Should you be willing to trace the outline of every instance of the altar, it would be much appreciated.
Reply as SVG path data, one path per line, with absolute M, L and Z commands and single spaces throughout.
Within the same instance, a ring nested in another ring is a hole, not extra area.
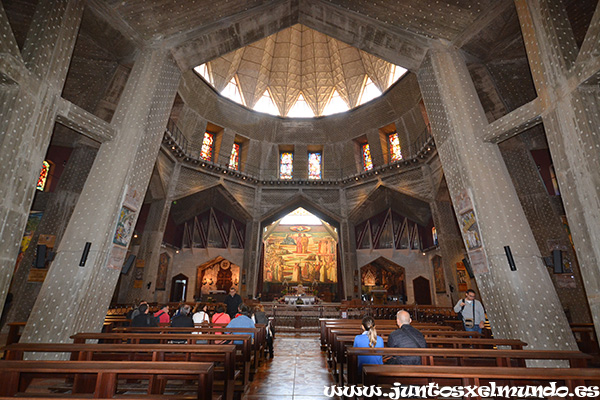
M 285 295 L 284 298 L 285 303 L 289 305 L 296 305 L 298 301 L 298 299 L 301 299 L 301 302 L 305 305 L 314 305 L 316 301 L 316 297 L 312 295 Z

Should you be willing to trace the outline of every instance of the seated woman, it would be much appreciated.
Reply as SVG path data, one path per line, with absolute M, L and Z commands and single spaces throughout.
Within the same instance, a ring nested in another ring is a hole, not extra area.
M 359 347 L 382 348 L 384 347 L 383 339 L 377 335 L 374 318 L 370 316 L 365 316 L 362 321 L 362 326 L 365 331 L 361 334 L 356 336 L 354 342 L 353 347 Z M 382 356 L 372 355 L 360 355 L 358 358 L 358 370 L 361 374 L 363 364 L 383 364 Z

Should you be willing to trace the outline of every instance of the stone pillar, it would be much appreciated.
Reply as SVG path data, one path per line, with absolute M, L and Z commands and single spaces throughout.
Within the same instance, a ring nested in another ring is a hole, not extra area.
M 51 196 L 38 227 L 33 236 L 30 245 L 27 249 L 13 278 L 11 290 L 14 296 L 11 309 L 7 318 L 8 322 L 18 322 L 27 320 L 42 285 L 42 282 L 29 282 L 28 277 L 35 259 L 36 245 L 40 234 L 56 236 L 54 250 L 59 246 L 64 232 L 92 166 L 98 149 L 80 141 L 75 147 L 69 159 L 55 191 Z M 48 268 L 52 268 L 51 262 Z
M 600 332 L 600 160 L 599 152 L 600 140 L 596 130 L 600 124 L 600 105 L 597 100 L 600 93 L 597 84 L 585 85 L 586 77 L 598 73 L 598 28 L 600 13 L 597 8 L 580 52 L 575 42 L 564 6 L 561 1 L 535 0 L 515 0 L 532 74 L 538 95 L 544 107 L 543 122 L 573 239 L 596 331 Z
M 59 0 L 38 2 L 21 55 L 11 33 L 3 35 L 1 47 L 4 61 L 0 69 L 0 77 L 4 83 L 0 89 L 0 174 L 3 183 L 0 187 L 0 310 L 2 309 L 11 279 L 22 236 L 27 220 L 44 156 L 48 147 L 57 113 L 58 103 L 67 73 L 83 11 L 84 4 L 83 0 Z M 2 7 L 0 17 L 0 27 L 4 33 L 12 30 Z
M 140 52 L 132 70 L 113 119 L 116 136 L 112 141 L 102 144 L 57 252 L 54 264 L 43 285 L 22 336 L 22 342 L 67 342 L 73 333 L 87 331 L 100 331 L 119 276 L 123 259 L 118 262 L 109 259 L 115 247 L 113 240 L 126 196 L 130 207 L 139 210 L 151 175 L 176 92 L 181 73 L 167 51 L 146 49 Z M 78 267 L 86 241 L 92 244 L 85 267 Z M 134 213 L 131 231 L 138 217 Z M 125 236 L 124 248 L 129 244 Z
M 134 299 L 143 299 L 147 301 L 161 303 L 167 301 L 166 294 L 166 290 L 158 292 L 155 290 L 158 267 L 160 260 L 161 246 L 171 207 L 181 168 L 181 163 L 176 163 L 173 167 L 172 171 L 168 179 L 169 184 L 166 197 L 152 202 L 142 237 L 140 248 L 136 258 L 145 261 L 143 277 L 144 285 L 138 289 L 131 287 L 128 293 L 128 302 L 133 303 Z M 146 282 L 152 282 L 151 288 L 146 287 Z
M 445 174 L 456 213 L 460 214 L 459 197 L 466 193 L 471 197 L 483 245 L 483 255 L 487 261 L 483 267 L 479 267 L 471 260 L 481 294 L 496 338 L 518 338 L 527 342 L 532 349 L 577 349 L 576 345 L 556 292 L 543 263 L 534 238 L 497 145 L 483 142 L 478 135 L 487 124 L 486 118 L 464 60 L 457 50 L 450 49 L 430 50 L 417 75 L 431 124 L 433 134 Z M 503 246 L 510 246 L 516 265 L 516 271 L 510 271 L 504 251 Z
M 561 287 L 556 281 L 556 276 L 550 270 L 550 276 L 554 283 L 564 309 L 568 310 L 574 323 L 591 323 L 591 317 L 579 267 L 565 228 L 559 216 L 556 212 L 546 188 L 540 177 L 537 167 L 526 145 L 521 139 L 522 135 L 503 142 L 499 145 L 504 159 L 515 186 L 518 195 L 541 253 L 544 256 L 549 256 L 554 248 L 563 250 L 565 257 L 572 261 L 573 274 L 576 287 Z

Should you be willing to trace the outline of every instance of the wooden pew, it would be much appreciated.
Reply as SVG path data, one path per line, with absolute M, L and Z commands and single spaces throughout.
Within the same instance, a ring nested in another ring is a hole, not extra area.
M 434 348 L 439 347 L 447 349 L 449 348 L 460 349 L 466 348 L 485 349 L 493 349 L 498 346 L 507 346 L 514 350 L 521 350 L 528 344 L 520 340 L 506 339 L 470 338 L 436 337 L 428 337 L 426 340 L 428 348 Z M 346 348 L 352 348 L 355 336 L 335 336 L 335 343 L 332 369 L 334 374 L 338 374 L 338 381 L 341 385 L 346 361 Z M 387 336 L 381 336 L 384 342 L 384 346 L 387 345 Z
M 440 386 L 467 386 L 471 385 L 482 386 L 489 386 L 491 382 L 495 382 L 496 386 L 505 385 L 513 386 L 530 384 L 535 381 L 535 385 L 547 385 L 551 382 L 559 382 L 558 386 L 563 385 L 568 386 L 572 393 L 576 386 L 591 385 L 596 385 L 600 378 L 600 369 L 584 368 L 524 368 L 502 367 L 467 367 L 443 366 L 383 365 L 365 365 L 363 369 L 363 381 L 365 386 L 373 385 L 377 386 L 390 385 L 396 382 L 400 382 L 404 385 L 426 385 L 430 382 L 434 382 Z
M 55 343 L 15 343 L 4 348 L 6 360 L 22 360 L 25 353 L 35 352 L 46 353 L 69 353 L 71 360 L 84 361 L 165 361 L 206 362 L 219 362 L 223 364 L 223 400 L 232 400 L 234 394 L 236 374 L 235 361 L 236 345 L 216 345 L 158 344 L 151 345 L 145 344 L 87 344 Z
M 266 347 L 266 326 L 263 324 L 257 324 L 255 328 L 226 328 L 224 324 L 220 324 L 212 326 L 201 324 L 195 324 L 195 328 L 185 327 L 171 327 L 167 326 L 155 327 L 124 327 L 114 328 L 113 332 L 149 333 L 153 332 L 160 333 L 202 332 L 203 333 L 213 334 L 225 332 L 232 333 L 254 333 L 254 339 L 252 343 L 252 347 L 254 354 L 254 368 L 257 369 L 259 365 L 259 361 L 264 358 L 264 351 Z
M 26 322 L 12 322 L 7 324 L 9 327 L 8 335 L 7 337 L 6 344 L 16 343 L 19 341 L 22 329 L 26 326 Z
M 525 360 L 565 360 L 569 362 L 571 368 L 586 368 L 593 357 L 584 353 L 577 351 L 524 350 L 475 349 L 415 348 L 358 348 L 348 347 L 347 352 L 347 384 L 359 384 L 358 355 L 405 356 L 421 356 L 422 365 L 463 366 L 484 366 L 513 367 L 526 367 Z
M 27 390 L 22 383 L 25 376 L 32 375 L 39 377 L 45 377 L 84 374 L 91 374 L 96 376 L 96 382 L 92 397 L 109 399 L 114 397 L 117 391 L 118 378 L 146 376 L 150 379 L 147 391 L 149 395 L 162 395 L 165 379 L 198 379 L 197 400 L 212 400 L 213 368 L 213 363 L 189 362 L 144 362 L 96 361 L 12 361 L 0 361 L 0 396 L 12 397 Z M 73 393 L 76 394 L 86 390 L 74 384 Z
M 209 344 L 220 344 L 223 340 L 232 341 L 241 341 L 242 344 L 236 345 L 241 352 L 240 357 L 240 361 L 243 365 L 244 379 L 244 386 L 248 385 L 250 378 L 250 368 L 252 360 L 251 335 L 232 334 L 228 335 L 204 334 L 182 334 L 140 333 L 79 333 L 71 336 L 75 343 L 85 343 L 89 340 L 98 340 L 107 343 L 127 343 L 128 341 L 133 344 L 139 344 L 143 340 L 155 340 L 162 344 L 171 344 L 170 341 L 177 340 L 185 340 L 187 344 L 196 344 L 196 341 L 205 341 Z M 150 346 L 154 344 L 146 344 Z
M 328 347 L 327 345 L 329 359 L 334 363 L 336 355 L 335 350 L 337 347 L 337 336 L 344 336 L 357 335 L 362 333 L 362 329 L 357 330 L 351 329 L 331 329 L 329 332 Z M 477 332 L 454 331 L 419 330 L 425 337 L 427 339 L 435 337 L 464 338 L 480 338 L 483 336 Z M 378 329 L 377 332 L 379 336 L 387 338 L 389 334 L 397 329 L 397 328 Z

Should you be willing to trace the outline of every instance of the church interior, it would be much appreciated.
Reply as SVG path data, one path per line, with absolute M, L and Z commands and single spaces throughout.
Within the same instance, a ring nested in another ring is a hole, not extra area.
M 530 378 L 541 365 L 565 383 L 600 381 L 600 354 L 596 332 L 600 331 L 600 11 L 598 0 L 255 0 L 211 2 L 204 0 L 2 0 L 0 8 L 0 176 L 4 179 L 0 191 L 0 345 L 4 345 L 0 376 L 18 376 L 0 385 L 0 396 L 13 396 L 28 362 L 8 356 L 49 346 L 47 361 L 70 371 L 68 351 L 85 351 L 50 346 L 73 344 L 73 335 L 127 334 L 126 312 L 146 300 L 152 313 L 169 304 L 172 313 L 183 305 L 207 304 L 211 315 L 234 288 L 247 306 L 264 308 L 269 323 L 259 324 L 247 343 L 256 351 L 244 359 L 214 337 L 224 327 L 196 327 L 206 343 L 180 337 L 201 355 L 192 375 L 199 373 L 197 398 L 320 400 L 327 385 L 363 382 L 383 385 L 401 377 L 405 366 L 369 366 L 356 376 L 347 335 L 361 334 L 360 319 L 372 315 L 384 340 L 396 327 L 396 312 L 406 309 L 429 343 L 422 362 L 448 344 L 468 377 L 490 379 L 504 369 L 514 380 Z M 473 289 L 487 316 L 482 334 L 467 335 L 454 307 Z M 491 357 L 486 351 L 506 351 L 508 361 L 487 374 L 467 362 L 477 357 Z M 228 361 L 209 357 L 206 346 L 233 352 L 241 377 L 228 375 Z M 163 395 L 170 385 L 151 375 L 147 395 Z M 275 358 L 269 361 L 264 353 L 270 327 L 275 329 Z M 102 381 L 96 362 L 117 363 L 108 358 L 88 356 L 89 368 Z M 412 370 L 431 383 L 433 363 Z M 90 385 L 76 377 L 65 395 Z M 155 339 L 161 368 L 172 368 Z M 130 361 L 139 370 L 148 361 Z

